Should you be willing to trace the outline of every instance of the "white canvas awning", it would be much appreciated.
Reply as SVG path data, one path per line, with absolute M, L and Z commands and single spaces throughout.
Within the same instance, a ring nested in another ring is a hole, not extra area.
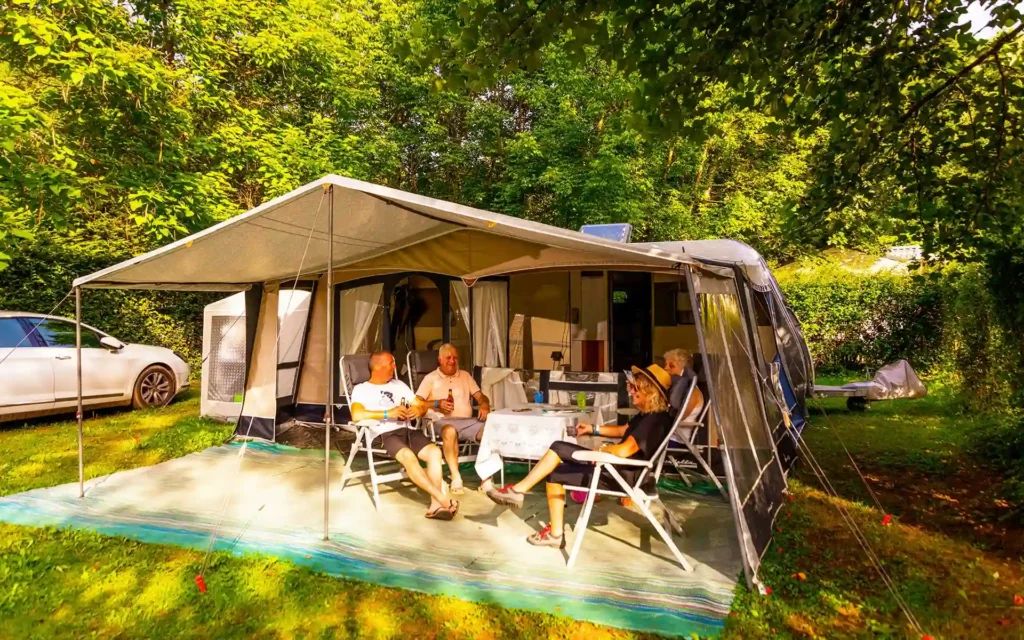
M 658 269 L 674 269 L 687 260 L 682 253 L 661 247 L 629 245 L 334 175 L 329 175 L 201 232 L 135 258 L 75 280 L 74 287 L 197 290 L 243 290 L 253 283 L 269 283 L 327 271 L 328 216 L 334 214 L 334 268 L 351 277 L 401 271 L 426 271 L 469 279 L 532 270 L 600 267 Z

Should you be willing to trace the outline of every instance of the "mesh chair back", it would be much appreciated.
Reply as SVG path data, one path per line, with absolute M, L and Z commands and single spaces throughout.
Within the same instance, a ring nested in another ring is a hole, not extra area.
M 669 398 L 670 411 L 674 417 L 687 405 L 692 394 L 692 390 L 696 384 L 696 376 L 689 376 L 685 375 L 679 376 L 673 376 L 671 386 L 668 394 Z
M 355 386 L 370 379 L 370 362 L 371 356 L 367 354 L 344 355 L 341 359 L 342 389 L 347 399 L 351 404 L 351 393 Z
M 413 391 L 417 391 L 418 385 L 424 376 L 438 368 L 438 360 L 439 354 L 438 350 L 418 350 L 416 351 L 411 351 L 407 356 L 408 377 L 410 386 Z
M 670 442 L 683 419 L 681 413 L 673 418 L 671 427 L 657 449 L 652 459 L 653 463 L 651 469 L 645 469 L 639 476 L 635 485 L 638 490 L 649 475 L 653 475 L 655 484 L 660 477 Z

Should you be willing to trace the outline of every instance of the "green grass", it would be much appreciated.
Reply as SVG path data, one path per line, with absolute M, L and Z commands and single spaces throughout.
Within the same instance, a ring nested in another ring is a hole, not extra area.
M 121 470 L 151 465 L 219 444 L 231 435 L 231 426 L 199 417 L 199 393 L 195 389 L 165 408 L 146 411 L 115 409 L 92 412 L 83 423 L 84 447 L 83 452 L 85 479 L 106 475 Z M 0 495 L 22 492 L 30 489 L 77 481 L 78 475 L 77 421 L 62 418 L 57 421 L 34 420 L 26 422 L 0 424 Z
M 507 609 L 337 579 L 269 557 L 214 554 L 207 574 L 209 591 L 200 595 L 193 580 L 202 564 L 203 552 L 70 530 L 39 529 L 0 524 L 0 638 L 101 636 L 146 637 L 557 638 L 635 638 L 644 636 L 554 616 Z M 966 414 L 954 391 L 928 380 L 931 394 L 924 400 L 873 404 L 866 413 L 848 413 L 842 400 L 825 400 L 806 436 L 810 446 L 927 633 L 936 638 L 1020 638 L 1024 633 L 1024 607 L 1013 605 L 1014 594 L 1024 594 L 1024 531 L 1005 516 L 1017 506 L 1005 500 L 1000 476 L 971 455 L 973 436 L 993 419 Z M 916 637 L 835 510 L 837 500 L 820 491 L 812 474 L 801 468 L 790 483 L 794 500 L 783 507 L 772 546 L 762 564 L 762 579 L 773 591 L 768 597 L 749 593 L 741 586 L 723 637 Z M 231 428 L 197 418 L 198 400 L 193 396 L 159 411 L 107 412 L 86 422 L 86 477 L 158 462 L 220 443 Z M 77 480 L 75 422 L 35 422 L 26 426 L 0 428 L 0 495 Z M 838 438 L 842 438 L 884 508 L 879 510 L 849 463 Z M 895 515 L 894 525 L 881 526 L 883 511 Z
M 0 523 L 0 638 L 103 637 L 327 638 L 540 638 L 621 639 L 654 637 L 572 620 L 564 617 L 502 608 L 335 578 L 283 561 L 261 556 L 236 557 L 223 552 L 213 553 L 206 573 L 208 592 L 200 594 L 194 581 L 203 564 L 204 552 L 165 545 L 154 545 L 72 529 L 32 528 Z M 199 400 L 195 393 L 163 409 L 147 411 L 104 411 L 84 422 L 86 479 L 171 459 L 221 443 L 231 432 L 231 426 L 198 418 Z M 78 480 L 76 421 L 36 422 L 0 426 L 0 496 Z
M 921 400 L 873 403 L 864 413 L 848 412 L 844 400 L 811 401 L 813 427 L 806 432 L 807 443 L 841 498 L 828 497 L 807 467 L 800 467 L 790 485 L 794 500 L 783 508 L 775 537 L 762 565 L 762 580 L 773 590 L 769 596 L 752 595 L 741 588 L 724 636 L 735 638 L 761 637 L 776 634 L 782 637 L 921 637 L 910 630 L 907 621 L 837 511 L 837 502 L 848 508 L 926 633 L 935 638 L 1024 638 L 1024 607 L 1014 605 L 1014 594 L 1024 594 L 1024 530 L 1004 518 L 1015 507 L 1004 498 L 999 474 L 970 455 L 972 436 L 996 418 L 967 414 L 954 391 L 935 380 L 928 380 L 929 396 Z M 870 495 L 843 449 L 844 443 L 876 497 Z M 885 513 L 895 516 L 891 526 L 881 525 Z

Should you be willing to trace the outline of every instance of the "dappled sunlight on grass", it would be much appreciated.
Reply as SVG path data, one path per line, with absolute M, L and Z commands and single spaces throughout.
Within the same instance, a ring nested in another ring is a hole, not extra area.
M 836 509 L 836 499 L 798 482 L 791 483 L 797 500 L 783 509 L 773 543 L 763 568 L 762 579 L 772 590 L 771 596 L 742 595 L 728 629 L 732 637 L 751 637 L 755 634 L 770 633 L 773 624 L 795 635 L 810 637 L 833 637 L 844 632 L 903 636 L 909 633 L 906 620 Z M 904 524 L 881 525 L 879 512 L 854 501 L 838 500 L 853 517 L 927 633 L 936 637 L 1019 637 L 1024 621 L 1024 609 L 1013 605 L 1013 596 L 1024 586 L 1024 568 L 1019 561 L 1002 560 L 970 548 L 949 537 Z
M 146 585 L 136 597 L 134 605 L 150 615 L 155 615 L 177 607 L 185 597 L 185 590 L 192 576 L 186 575 L 185 567 L 178 563 L 172 562 L 164 562 L 157 567 Z
M 83 588 L 80 598 L 87 603 L 92 603 L 100 599 L 107 607 L 123 604 L 129 598 L 133 598 L 136 592 L 137 580 L 134 569 L 129 568 L 113 571 L 94 569 L 88 567 L 83 570 L 79 581 Z
M 422 638 L 439 637 L 471 640 L 491 638 L 555 638 L 599 640 L 655 637 L 612 629 L 555 616 L 513 610 L 335 578 L 282 561 L 256 556 L 235 557 L 222 552 L 212 554 L 206 574 L 207 593 L 200 594 L 193 580 L 203 563 L 204 552 L 99 535 L 86 531 L 28 528 L 0 523 L 0 573 L 5 589 L 0 591 L 0 619 L 7 622 L 3 631 L 13 637 L 75 637 L 88 636 L 245 638 L 250 637 L 297 637 Z
M 199 396 L 193 391 L 170 405 L 161 409 L 137 411 L 118 410 L 101 412 L 83 422 L 85 478 L 92 478 L 135 467 L 151 465 L 221 443 L 231 432 L 232 426 L 198 418 Z M 0 425 L 0 495 L 75 481 L 77 477 L 77 422 L 62 417 L 60 422 L 32 422 Z

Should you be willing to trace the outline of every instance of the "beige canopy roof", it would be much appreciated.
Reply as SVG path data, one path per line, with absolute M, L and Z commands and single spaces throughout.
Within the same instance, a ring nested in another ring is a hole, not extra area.
M 166 246 L 73 281 L 75 287 L 198 290 L 243 290 L 253 283 L 277 282 L 304 275 L 325 273 L 328 260 L 328 217 L 334 215 L 334 268 L 355 278 L 357 274 L 420 270 L 467 278 L 536 270 L 598 267 L 671 269 L 688 260 L 682 253 L 651 246 L 629 245 L 330 174 L 234 218 Z

